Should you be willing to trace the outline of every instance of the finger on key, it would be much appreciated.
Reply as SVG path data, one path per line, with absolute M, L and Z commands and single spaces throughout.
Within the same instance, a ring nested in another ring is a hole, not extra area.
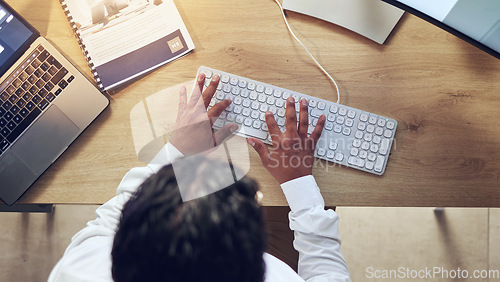
M 208 116 L 212 123 L 216 121 L 224 110 L 232 103 L 231 99 L 225 99 L 215 104 L 207 113 Z
M 220 78 L 221 77 L 217 74 L 215 75 L 214 75 L 208 86 L 205 90 L 202 95 L 205 106 L 205 108 L 208 107 L 209 104 L 217 89 Z
M 308 103 L 306 99 L 302 99 L 300 102 L 299 124 L 299 127 L 298 132 L 299 136 L 303 138 L 307 138 L 308 124 L 309 126 L 308 115 Z
M 219 146 L 229 135 L 237 130 L 238 130 L 238 125 L 234 123 L 230 123 L 232 124 L 227 124 L 225 125 L 216 132 L 214 136 L 215 146 Z
M 286 111 L 286 128 L 287 132 L 292 133 L 297 132 L 297 119 L 295 106 L 295 102 L 294 98 L 290 96 L 287 100 Z
M 281 135 L 282 133 L 272 113 L 273 112 L 267 111 L 265 115 L 266 121 L 266 123 L 268 127 L 268 131 L 271 136 L 273 144 L 273 145 L 278 143 L 278 139 Z
M 200 100 L 201 94 L 201 92 L 198 87 L 194 87 L 193 91 L 190 97 L 187 107 L 188 111 L 190 109 L 194 109 L 196 106 L 201 107 L 199 106 L 203 106 L 203 103 L 202 105 Z M 204 75 L 205 74 L 201 74 L 200 77 L 203 76 L 203 78 L 200 80 L 204 81 Z
M 200 73 L 198 76 L 197 81 L 198 89 L 200 90 L 200 94 L 203 90 L 205 79 L 206 77 L 204 73 Z
M 326 116 L 325 115 L 321 115 L 318 120 L 317 124 L 310 136 L 311 139 L 313 139 L 314 146 L 315 145 L 319 139 L 321 135 L 325 124 L 326 118 Z

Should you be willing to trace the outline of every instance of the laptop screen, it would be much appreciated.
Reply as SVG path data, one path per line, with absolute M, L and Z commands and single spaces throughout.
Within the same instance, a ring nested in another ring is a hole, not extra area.
M 409 11 L 449 31 L 473 44 L 500 59 L 500 0 L 442 0 L 438 1 L 432 0 L 383 0 L 387 2 Z
M 32 37 L 37 34 L 24 20 L 13 13 L 10 7 L 9 7 L 2 1 L 0 4 L 0 75 L 3 75 L 8 68 L 22 55 L 33 39 Z

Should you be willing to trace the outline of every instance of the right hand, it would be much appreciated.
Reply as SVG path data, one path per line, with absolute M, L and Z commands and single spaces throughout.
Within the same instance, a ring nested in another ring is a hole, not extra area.
M 304 99 L 300 101 L 300 109 L 298 129 L 297 128 L 297 120 L 295 108 L 295 102 L 292 96 L 287 99 L 286 112 L 286 131 L 282 133 L 276 122 L 275 118 L 271 112 L 266 112 L 266 120 L 269 132 L 272 138 L 273 150 L 270 152 L 264 143 L 260 140 L 256 138 L 248 138 L 247 142 L 256 150 L 260 157 L 263 165 L 280 184 L 304 176 L 312 174 L 312 169 L 314 162 L 314 153 L 316 145 L 320 137 L 325 124 L 326 119 L 325 115 L 321 115 L 318 120 L 317 125 L 308 138 L 307 133 L 309 124 L 308 119 L 308 102 Z

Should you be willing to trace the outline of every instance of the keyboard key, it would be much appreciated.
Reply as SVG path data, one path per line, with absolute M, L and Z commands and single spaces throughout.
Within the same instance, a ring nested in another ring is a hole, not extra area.
M 6 90 L 6 91 L 9 95 L 14 93 L 16 90 L 11 84 Z
M 5 92 L 4 91 L 1 95 L 0 93 L 0 99 L 2 102 L 7 100 L 7 98 L 8 100 L 10 96 L 9 93 Z
M 25 91 L 27 91 L 31 86 L 31 84 L 30 83 L 26 81 L 27 82 L 24 82 L 21 86 L 21 88 Z
M 383 156 L 378 156 L 376 160 L 374 168 L 376 170 L 374 171 L 381 172 L 382 170 L 385 159 Z
M 11 131 L 6 127 L 5 127 L 1 129 L 0 132 L 1 135 L 6 138 L 10 133 Z
M 31 101 L 36 104 L 40 103 L 42 99 L 40 96 L 36 95 L 32 98 L 32 99 Z
M 13 87 L 15 88 L 19 88 L 22 84 L 22 83 L 19 79 L 15 79 L 12 84 Z
M 44 50 L 44 52 L 43 50 L 37 58 L 40 62 L 42 62 L 46 60 L 50 55 L 48 51 Z
M 351 129 L 347 127 L 345 127 L 342 132 L 343 135 L 348 136 L 350 135 L 351 131 Z
M 38 105 L 39 108 L 43 111 L 49 104 L 49 102 L 47 100 L 43 99 Z
M 12 122 L 11 120 L 8 124 L 7 122 L 7 128 L 11 131 L 15 129 L 17 124 L 12 120 Z
M 38 70 L 35 70 L 33 74 L 38 78 L 39 78 L 43 75 L 42 71 L 41 71 L 37 69 Z
M 311 108 L 315 108 L 317 104 L 317 101 L 314 99 L 310 99 L 309 102 L 309 107 Z
M 342 126 L 338 124 L 335 124 L 333 130 L 334 132 L 339 133 L 342 131 Z
M 23 108 L 25 106 L 26 102 L 24 99 L 19 99 L 16 104 L 19 108 Z
M 356 114 L 355 115 L 355 111 L 351 110 L 349 110 L 347 114 L 348 117 L 352 119 L 353 118 L 354 118 Z
M 0 148 L 1 152 L 3 152 L 7 149 L 10 144 L 9 143 L 6 139 L 2 139 L 0 142 Z
M 33 60 L 33 61 L 31 65 L 34 69 L 36 69 L 42 64 L 41 63 L 38 59 L 37 59 Z M 35 70 L 34 72 L 36 75 L 36 71 L 38 70 Z
M 35 105 L 33 101 L 32 103 L 33 99 L 32 101 L 28 102 L 26 106 L 26 109 L 30 111 L 35 107 Z
M 27 73 L 23 72 L 17 77 L 22 81 L 26 81 L 24 80 L 28 79 L 29 75 Z
M 46 62 L 43 62 L 40 66 L 40 70 L 41 68 L 44 72 L 48 70 L 49 66 Z
M 32 75 L 28 78 L 28 82 L 31 84 L 33 84 L 38 80 L 36 76 Z
M 51 76 L 47 73 L 46 72 L 43 76 L 42 74 L 42 78 L 44 82 L 48 82 L 50 80 Z
M 369 123 L 374 125 L 375 123 L 376 125 L 377 120 L 378 119 L 374 116 L 370 116 L 368 121 Z
M 333 130 L 333 126 L 334 126 L 332 122 L 326 122 L 325 125 L 324 129 L 329 131 Z
M 389 121 L 388 123 L 387 121 L 386 127 L 391 130 L 394 129 L 395 125 L 395 123 L 391 121 Z
M 369 170 L 372 170 L 374 166 L 374 163 L 370 161 L 366 161 L 365 168 Z
M 341 161 L 344 159 L 344 155 L 341 153 L 336 153 L 335 158 L 335 160 L 340 162 Z
M 21 109 L 20 114 L 22 117 L 26 117 L 29 113 L 29 110 L 25 109 Z
M 48 93 L 48 96 L 47 94 L 46 99 L 50 102 L 52 102 L 55 98 L 56 96 L 54 94 L 50 93 Z
M 258 138 L 264 140 L 268 137 L 268 133 L 263 131 L 262 130 L 249 127 L 244 127 L 246 128 L 241 128 L 241 130 L 240 131 L 245 133 L 245 134 L 249 136 Z
M 327 158 L 332 159 L 333 159 L 335 155 L 334 151 L 328 150 L 327 153 Z
M 45 84 L 44 88 L 48 91 L 51 91 L 54 87 L 54 86 L 51 82 L 47 82 L 49 83 Z M 63 88 L 62 86 L 61 88 Z
M 28 91 L 27 94 L 28 92 L 33 95 L 36 93 L 37 93 L 38 89 L 36 86 L 32 86 Z
M 376 154 L 372 153 L 369 153 L 367 157 L 368 160 L 373 162 L 373 160 L 374 162 L 376 158 Z
M 347 114 L 347 109 L 342 107 L 340 108 L 339 109 L 339 113 L 338 111 L 339 115 L 344 116 Z
M 388 130 L 385 130 L 384 133 L 384 137 L 389 138 L 393 137 L 392 136 L 392 131 Z
M 59 70 L 55 67 L 53 66 L 49 68 L 48 73 L 52 76 L 54 76 L 58 71 Z
M 18 96 L 16 94 L 12 94 L 14 95 L 11 95 L 8 99 L 10 103 L 15 104 L 18 99 Z
M 251 90 L 255 90 L 256 86 L 257 85 L 253 82 L 249 82 L 251 83 L 248 83 L 247 89 L 253 91 Z
M 240 93 L 240 88 L 236 86 L 233 86 L 231 92 L 231 94 L 235 95 L 239 95 Z
M 238 83 L 238 79 L 235 77 L 231 77 L 230 80 L 230 84 L 234 86 L 236 86 Z
M 331 105 L 329 110 L 330 110 L 331 113 L 336 114 L 338 111 L 338 106 L 336 105 Z
M 390 142 L 390 141 L 391 140 L 383 138 L 381 143 L 379 151 L 380 154 L 385 155 L 387 154 Z
M 62 66 L 54 57 L 50 56 L 47 60 L 48 63 L 52 65 L 58 69 L 60 69 Z M 207 76 L 207 78 L 211 78 L 209 77 Z
M 311 114 L 310 112 L 310 116 L 312 116 L 318 118 L 323 114 L 323 111 L 318 109 L 312 109 Z

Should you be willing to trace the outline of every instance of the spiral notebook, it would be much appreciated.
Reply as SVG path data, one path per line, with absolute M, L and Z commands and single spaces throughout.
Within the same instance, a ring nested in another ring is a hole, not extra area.
M 63 8 L 99 88 L 103 91 L 107 91 L 185 55 L 195 48 L 194 44 L 172 0 L 60 0 Z

